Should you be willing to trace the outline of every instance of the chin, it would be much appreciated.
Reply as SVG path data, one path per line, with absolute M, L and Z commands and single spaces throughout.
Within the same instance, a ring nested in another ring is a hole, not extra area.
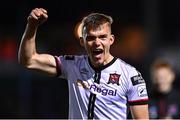
M 93 56 L 91 57 L 91 61 L 95 66 L 99 66 L 104 64 L 104 57 L 103 56 L 99 57 L 95 57 Z
M 94 61 L 94 65 L 96 66 L 100 66 L 104 65 L 104 62 L 101 60 L 97 60 L 99 61 Z

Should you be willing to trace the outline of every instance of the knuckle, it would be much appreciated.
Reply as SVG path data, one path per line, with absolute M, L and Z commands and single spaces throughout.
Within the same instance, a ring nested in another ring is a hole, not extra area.
M 31 13 L 35 13 L 36 11 L 36 9 L 34 9 L 34 11 L 33 9 Z

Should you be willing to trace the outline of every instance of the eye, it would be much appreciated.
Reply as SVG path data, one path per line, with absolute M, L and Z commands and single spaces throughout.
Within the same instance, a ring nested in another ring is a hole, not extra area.
M 91 41 L 96 39 L 96 37 L 94 36 L 87 36 L 86 39 L 87 41 Z
M 101 35 L 100 34 L 99 39 L 104 40 L 105 40 L 107 39 L 107 35 Z

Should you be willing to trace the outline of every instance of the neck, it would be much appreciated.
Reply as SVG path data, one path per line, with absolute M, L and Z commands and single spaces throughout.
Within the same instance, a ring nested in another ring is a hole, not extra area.
M 164 94 L 168 94 L 172 89 L 172 87 L 168 87 L 168 88 L 162 91 L 160 91 Z
M 109 54 L 105 60 L 103 64 L 104 65 L 109 64 L 107 63 L 111 62 L 114 57 L 110 54 Z
M 91 61 L 92 65 L 96 68 L 101 67 L 106 65 L 112 61 L 114 57 L 110 54 L 105 58 L 105 59 L 103 63 L 99 64 L 96 64 Z

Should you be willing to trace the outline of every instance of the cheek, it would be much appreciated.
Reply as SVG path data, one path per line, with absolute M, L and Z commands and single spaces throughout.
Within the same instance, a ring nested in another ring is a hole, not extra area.
M 170 84 L 173 80 L 171 79 L 173 79 L 171 75 L 167 76 L 166 80 L 167 78 L 167 83 Z
M 93 42 L 91 41 L 87 41 L 84 43 L 88 46 L 91 46 Z
M 159 83 L 157 84 L 166 85 L 171 84 L 171 80 L 170 76 L 166 75 L 168 76 L 163 76 L 159 77 L 157 82 Z
M 105 50 L 109 51 L 110 47 L 110 43 L 109 42 L 105 42 L 104 41 L 103 46 L 105 49 Z
M 89 52 L 92 45 L 90 42 L 86 42 L 85 45 L 85 49 Z

